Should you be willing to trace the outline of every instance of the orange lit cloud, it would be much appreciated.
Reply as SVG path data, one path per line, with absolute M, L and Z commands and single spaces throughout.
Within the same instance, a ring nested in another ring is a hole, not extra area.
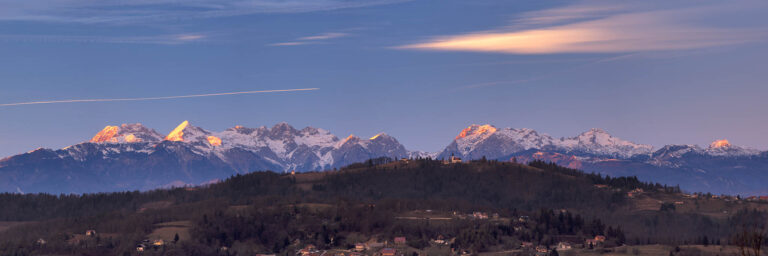
M 683 21 L 687 18 L 694 18 L 707 14 L 708 9 L 679 9 L 666 11 L 650 10 L 636 12 L 620 11 L 620 7 L 613 6 L 605 8 L 575 6 L 571 7 L 541 11 L 530 14 L 525 14 L 523 19 L 516 21 L 515 26 L 491 31 L 486 31 L 433 38 L 427 41 L 396 47 L 402 49 L 453 51 L 491 52 L 515 54 L 593 53 L 608 53 L 691 49 L 736 44 L 760 40 L 765 37 L 765 31 L 761 29 L 731 28 L 719 28 L 695 25 Z

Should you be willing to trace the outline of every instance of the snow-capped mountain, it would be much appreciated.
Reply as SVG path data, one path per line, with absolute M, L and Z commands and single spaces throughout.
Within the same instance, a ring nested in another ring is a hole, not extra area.
M 592 129 L 574 137 L 556 139 L 546 134 L 540 133 L 534 130 L 525 128 L 519 129 L 509 128 L 499 129 L 491 125 L 472 125 L 462 130 L 449 146 L 440 153 L 437 157 L 446 157 L 454 155 L 470 159 L 476 159 L 484 156 L 488 158 L 498 158 L 533 149 L 558 152 L 582 156 L 589 155 L 608 157 L 618 157 L 627 158 L 642 154 L 650 154 L 653 146 L 638 144 L 617 138 L 600 129 Z
M 711 143 L 710 146 L 703 152 L 712 156 L 728 156 L 732 157 L 745 156 L 752 156 L 760 154 L 760 151 L 755 149 L 745 148 L 733 145 L 727 140 L 723 139 L 724 140 L 717 140 Z
M 222 179 L 234 174 L 263 170 L 270 170 L 278 172 L 327 170 L 378 157 L 400 158 L 412 155 L 394 138 L 382 132 L 368 139 L 350 136 L 342 140 L 326 130 L 310 127 L 299 130 L 285 123 L 280 123 L 270 128 L 265 127 L 251 128 L 236 126 L 220 132 L 209 131 L 184 121 L 165 136 L 140 124 L 126 124 L 118 126 L 108 126 L 100 131 L 89 141 L 57 150 L 41 149 L 0 160 L 0 191 L 52 192 L 87 192 L 129 189 L 149 189 L 174 184 L 199 184 L 216 179 Z M 68 186 L 54 185 L 63 181 L 77 185 Z
M 720 193 L 768 193 L 768 187 L 763 184 L 768 178 L 768 153 L 733 145 L 726 140 L 718 140 L 705 147 L 694 145 L 667 145 L 655 151 L 648 145 L 639 144 L 615 137 L 601 129 L 592 129 L 573 137 L 558 138 L 526 128 L 497 128 L 491 125 L 472 125 L 462 130 L 443 151 L 433 153 L 408 150 L 393 137 L 382 132 L 367 139 L 352 135 L 342 139 L 323 129 L 308 127 L 299 130 L 285 123 L 254 128 L 237 126 L 221 131 L 209 131 L 184 121 L 165 136 L 140 124 L 127 124 L 106 127 L 97 133 L 88 141 L 57 150 L 39 149 L 0 160 L 0 192 L 47 192 L 58 193 L 150 189 L 181 184 L 201 184 L 226 178 L 234 174 L 265 170 L 280 172 L 328 170 L 378 157 L 401 158 L 446 158 L 452 155 L 468 160 L 484 158 L 524 163 L 536 160 L 554 162 L 564 166 L 616 176 L 637 176 L 644 180 L 674 185 L 679 183 L 684 190 Z
M 437 158 L 446 158 L 452 155 L 468 160 L 479 159 L 483 157 L 504 161 L 514 161 L 525 163 L 536 160 L 556 163 L 560 165 L 591 172 L 597 172 L 613 176 L 637 176 L 643 180 L 673 185 L 679 184 L 683 189 L 691 191 L 704 191 L 716 193 L 738 193 L 745 194 L 768 193 L 768 186 L 764 185 L 764 180 L 768 180 L 768 153 L 732 145 L 726 140 L 718 140 L 706 147 L 694 145 L 667 145 L 655 151 L 650 146 L 619 139 L 600 129 L 592 129 L 574 137 L 555 139 L 548 135 L 529 129 L 497 128 L 491 125 L 471 125 L 461 131 L 445 149 L 437 154 Z
M 716 140 L 710 144 L 708 148 L 703 148 L 697 145 L 667 145 L 656 151 L 651 154 L 647 162 L 659 166 L 670 166 L 677 167 L 684 166 L 686 161 L 692 158 L 699 158 L 703 157 L 712 158 L 746 158 L 755 157 L 761 154 L 760 150 L 746 148 L 733 145 L 726 140 Z
M 565 149 L 569 152 L 586 153 L 601 156 L 611 156 L 623 158 L 628 158 L 637 155 L 646 155 L 652 152 L 653 147 L 648 145 L 639 144 L 624 140 L 615 137 L 601 129 L 594 128 L 575 137 L 561 139 L 556 143 L 556 147 Z
M 162 140 L 163 136 L 154 130 L 146 127 L 139 123 L 134 124 L 123 124 L 120 126 L 107 126 L 93 137 L 89 142 L 96 143 L 113 143 L 136 142 L 157 142 Z
M 396 139 L 384 133 L 377 134 L 369 139 L 362 139 L 353 135 L 341 140 L 326 130 L 310 127 L 298 130 L 286 123 L 280 123 L 271 128 L 262 127 L 252 128 L 237 126 L 221 132 L 212 132 L 192 125 L 185 120 L 166 136 L 161 136 L 152 130 L 146 128 L 139 124 L 125 124 L 121 126 L 108 126 L 97 134 L 90 142 L 105 144 L 100 146 L 115 152 L 120 152 L 115 145 L 107 145 L 116 143 L 159 142 L 167 142 L 155 145 L 150 143 L 125 147 L 125 150 L 134 151 L 138 148 L 150 153 L 159 146 L 177 145 L 185 147 L 197 154 L 219 158 L 225 162 L 236 163 L 243 152 L 258 154 L 261 158 L 280 167 L 276 171 L 296 170 L 300 171 L 319 170 L 338 167 L 355 162 L 383 156 L 395 158 L 410 155 Z M 134 137 L 143 139 L 129 139 Z M 250 170 L 238 170 L 244 172 Z

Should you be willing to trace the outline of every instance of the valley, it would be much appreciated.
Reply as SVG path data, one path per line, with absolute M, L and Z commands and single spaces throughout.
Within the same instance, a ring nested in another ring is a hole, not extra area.
M 233 176 L 221 182 L 202 186 L 135 192 L 105 193 L 63 196 L 3 194 L 0 199 L 6 210 L 0 212 L 0 219 L 10 223 L 0 234 L 0 254 L 31 255 L 255 255 L 333 254 L 338 255 L 380 255 L 390 248 L 399 254 L 442 255 L 465 253 L 483 255 L 528 255 L 555 250 L 562 255 L 655 255 L 659 252 L 677 255 L 720 255 L 740 250 L 735 237 L 755 223 L 768 220 L 768 202 L 707 194 L 687 194 L 678 188 L 642 182 L 632 177 L 604 177 L 539 161 L 526 165 L 488 160 L 454 163 L 424 159 L 397 160 L 381 158 L 347 166 L 336 171 L 283 174 L 260 172 Z

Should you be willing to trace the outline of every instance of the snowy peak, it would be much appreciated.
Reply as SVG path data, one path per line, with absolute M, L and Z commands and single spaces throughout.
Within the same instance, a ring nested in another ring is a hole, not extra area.
M 727 139 L 723 139 L 721 140 L 717 140 L 711 143 L 709 147 L 709 149 L 722 148 L 727 148 L 732 147 L 732 145 Z
M 675 158 L 679 158 L 689 153 L 699 153 L 703 151 L 701 148 L 695 145 L 667 145 L 654 152 L 651 156 L 654 159 L 662 159 Z
M 512 128 L 505 128 L 497 133 L 498 136 L 506 138 L 506 141 L 509 141 L 517 145 L 522 149 L 525 150 L 534 148 L 541 149 L 545 147 L 552 146 L 555 140 L 550 136 L 546 134 L 541 134 L 534 130 L 533 129 L 525 128 L 516 129 Z
M 166 136 L 164 140 L 170 141 L 187 142 L 194 142 L 202 140 L 211 141 L 218 141 L 220 146 L 221 139 L 215 138 L 209 138 L 211 133 L 200 128 L 190 125 L 188 121 L 184 121 L 179 125 Z
M 250 135 L 256 132 L 257 133 L 262 132 L 267 130 L 267 128 L 266 127 L 254 128 L 250 128 L 239 125 L 236 125 L 235 127 L 227 129 L 226 131 L 232 131 L 236 133 L 246 135 Z
M 704 152 L 709 155 L 716 156 L 747 156 L 756 155 L 760 154 L 760 151 L 755 149 L 745 148 L 733 145 L 726 139 L 718 140 L 711 143 L 707 149 Z
M 374 142 L 381 142 L 398 141 L 393 137 L 388 135 L 388 134 L 381 132 L 383 133 L 379 133 L 369 138 L 369 141 Z
M 269 131 L 269 136 L 274 139 L 288 138 L 293 137 L 298 135 L 298 131 L 293 127 L 285 122 L 281 122 L 272 127 Z
M 189 122 L 185 120 L 167 135 L 164 139 L 170 141 L 184 141 L 184 131 L 189 124 Z
M 681 158 L 689 154 L 725 157 L 734 157 L 760 155 L 760 151 L 755 149 L 745 148 L 733 145 L 727 140 L 716 140 L 709 145 L 706 149 L 696 145 L 668 145 L 654 152 L 651 157 L 657 160 L 672 159 Z
M 520 152 L 533 149 L 567 152 L 571 154 L 591 156 L 599 156 L 628 158 L 635 155 L 651 153 L 652 146 L 639 144 L 616 138 L 604 130 L 595 128 L 574 137 L 559 139 L 555 139 L 548 135 L 526 128 L 517 129 L 511 128 L 498 129 L 491 125 L 472 125 L 462 130 L 451 145 L 441 152 L 439 156 L 444 157 L 451 154 L 457 154 L 467 158 L 475 158 L 483 156 L 490 157 L 503 157 Z
M 586 153 L 601 155 L 607 155 L 625 157 L 629 157 L 640 154 L 648 154 L 652 152 L 653 147 L 649 145 L 638 144 L 617 138 L 613 136 L 604 130 L 596 128 L 593 128 L 575 137 L 567 138 L 560 141 L 560 146 L 570 151 L 582 151 Z
M 456 136 L 455 140 L 463 139 L 468 137 L 472 138 L 481 136 L 486 137 L 496 132 L 497 128 L 489 124 L 481 125 L 472 124 L 468 127 L 464 129 Z
M 353 135 L 355 134 L 350 134 L 349 136 L 344 139 L 340 141 L 337 147 L 340 147 L 347 144 L 360 144 L 361 140 L 362 141 L 360 137 Z
M 138 122 L 134 124 L 123 124 L 120 126 L 107 126 L 95 135 L 89 142 L 96 143 L 121 143 L 144 142 L 156 142 L 161 140 L 162 136 L 152 129 L 147 128 Z

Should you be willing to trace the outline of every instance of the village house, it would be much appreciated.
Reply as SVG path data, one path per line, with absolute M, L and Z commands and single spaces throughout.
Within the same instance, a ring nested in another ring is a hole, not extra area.
M 535 249 L 537 253 L 547 253 L 549 250 L 544 246 L 539 245 L 538 247 L 537 245 Z
M 97 234 L 95 230 L 86 230 L 85 235 L 88 236 L 96 236 L 96 234 Z
M 146 246 L 144 244 L 140 244 L 136 246 L 136 250 L 137 252 L 141 252 L 145 251 Z
M 439 236 L 437 238 L 432 240 L 432 242 L 439 245 L 443 245 L 446 244 L 445 237 L 441 235 L 437 235 Z
M 521 248 L 533 248 L 533 243 L 531 242 L 521 242 Z
M 566 242 L 559 242 L 557 245 L 556 250 L 559 251 L 563 251 L 570 250 L 572 249 L 572 245 L 570 243 Z
M 483 212 L 473 212 L 472 217 L 476 219 L 488 219 L 488 214 Z
M 163 246 L 165 244 L 164 241 L 165 240 L 159 239 L 157 240 L 155 240 L 151 243 L 155 246 Z
M 443 161 L 444 164 L 449 164 L 462 163 L 462 159 L 458 157 L 451 155 L 448 159 Z
M 383 248 L 380 252 L 381 255 L 384 256 L 394 256 L 396 252 L 396 250 L 392 248 Z
M 42 238 L 39 238 L 36 242 L 36 243 L 38 246 L 42 246 L 46 244 L 48 242 Z
M 304 248 L 300 250 L 295 254 L 299 255 L 306 256 L 317 254 L 319 255 L 319 250 L 313 245 L 308 245 Z
M 644 191 L 643 189 L 639 188 L 638 188 L 631 191 L 627 192 L 627 196 L 630 198 L 633 198 L 637 196 L 638 195 L 642 194 Z
M 354 251 L 356 251 L 360 252 L 365 250 L 366 248 L 365 244 L 361 243 L 356 243 L 355 246 Z
M 395 237 L 394 239 L 394 243 L 397 245 L 405 245 L 406 243 L 406 238 L 404 237 Z

